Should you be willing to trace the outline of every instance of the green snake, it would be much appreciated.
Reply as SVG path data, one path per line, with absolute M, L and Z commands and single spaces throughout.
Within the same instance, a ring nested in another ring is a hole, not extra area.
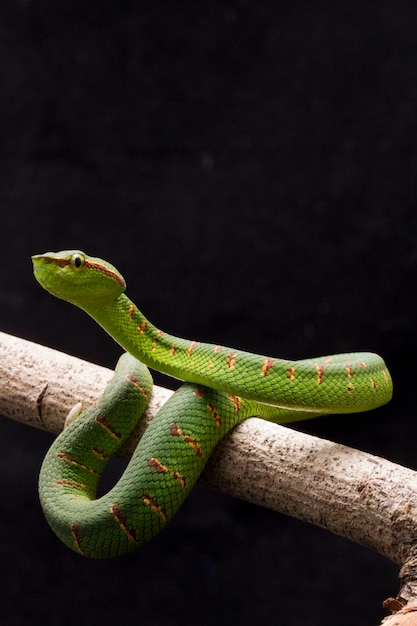
M 98 402 L 73 420 L 56 439 L 45 458 L 40 471 L 39 486 L 40 500 L 47 520 L 55 534 L 69 547 L 84 556 L 102 558 L 124 554 L 142 545 L 156 535 L 176 513 L 200 475 L 213 449 L 229 430 L 246 418 L 254 416 L 281 423 L 332 413 L 350 413 L 373 409 L 389 401 L 392 394 L 391 377 L 383 360 L 374 353 L 354 353 L 294 361 L 258 355 L 226 347 L 182 339 L 163 332 L 151 323 L 125 294 L 126 282 L 118 270 L 107 262 L 76 250 L 32 256 L 35 277 L 48 292 L 81 308 L 96 320 L 127 352 L 119 361 L 112 379 Z M 162 371 L 185 382 L 164 406 L 146 430 L 120 480 L 106 495 L 96 498 L 97 484 L 107 462 L 130 434 L 145 407 L 152 390 L 152 379 L 146 366 Z

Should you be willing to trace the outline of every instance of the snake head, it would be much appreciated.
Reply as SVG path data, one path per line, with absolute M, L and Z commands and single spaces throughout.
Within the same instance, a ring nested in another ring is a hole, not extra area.
M 67 250 L 56 253 L 50 252 L 32 256 L 33 267 L 35 277 L 44 289 L 56 297 L 63 299 L 82 308 L 87 308 L 91 305 L 95 306 L 110 303 L 117 299 L 126 288 L 126 284 L 124 279 L 115 267 L 103 260 L 89 256 L 82 251 L 74 250 Z

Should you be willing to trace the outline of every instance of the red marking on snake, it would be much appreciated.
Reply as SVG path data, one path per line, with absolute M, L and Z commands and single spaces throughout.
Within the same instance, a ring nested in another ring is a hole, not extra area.
M 266 376 L 268 375 L 270 370 L 272 367 L 274 362 L 272 359 L 268 358 L 266 358 L 264 362 L 261 370 L 261 374 L 262 376 Z
M 182 477 L 179 472 L 175 471 L 171 471 L 171 475 L 173 479 L 177 481 L 180 485 L 181 488 L 184 489 L 186 488 L 186 482 L 185 478 Z
M 122 276 L 113 270 L 104 265 L 93 261 L 86 258 L 84 262 L 86 268 L 87 267 L 98 270 L 103 273 L 115 279 L 121 287 L 125 288 L 126 284 Z
M 293 381 L 295 380 L 295 375 L 294 377 L 295 371 L 296 371 L 294 367 L 289 367 L 287 370 L 288 373 L 287 378 L 288 380 Z
M 148 326 L 148 323 L 145 321 L 144 320 L 137 328 L 137 332 L 140 334 L 144 334 L 144 332 Z
M 192 341 L 187 351 L 188 355 L 191 357 L 194 351 L 196 346 L 198 345 L 198 342 L 194 341 Z
M 160 462 L 158 459 L 153 457 L 148 460 L 148 466 L 152 469 L 156 471 L 157 473 L 170 474 L 173 479 L 177 481 L 180 485 L 183 490 L 186 486 L 186 480 L 181 476 L 179 472 L 175 470 L 171 470 Z
M 59 267 L 64 267 L 70 265 L 70 260 L 66 258 L 62 258 L 54 257 L 53 260 L 54 264 L 58 266 Z
M 194 393 L 195 397 L 199 398 L 203 398 L 204 397 L 204 393 L 202 389 L 201 388 L 197 388 L 193 393 Z
M 179 425 L 174 423 L 171 427 L 170 431 L 172 436 L 176 436 L 183 437 L 185 443 L 191 447 L 194 450 L 197 457 L 201 458 L 203 454 L 201 446 L 195 438 L 189 435 L 184 434 L 182 430 Z
M 350 393 L 353 393 L 354 391 L 354 387 L 352 383 L 349 383 L 347 387 L 347 391 Z
M 110 457 L 111 456 L 101 451 L 96 448 L 93 448 L 92 451 L 93 454 L 102 461 L 108 461 L 108 460 Z
M 57 480 L 56 483 L 57 486 L 65 486 L 74 487 L 78 489 L 86 490 L 88 488 L 84 484 L 76 482 L 72 480 Z
M 383 370 L 382 371 L 386 384 L 388 385 L 389 383 L 389 377 L 385 369 Z
M 227 360 L 227 367 L 230 369 L 234 369 L 236 360 L 236 353 L 232 353 L 228 355 Z
M 347 374 L 349 378 L 352 378 L 354 374 L 353 368 L 349 365 L 347 365 L 346 368 Z
M 155 351 L 158 343 L 164 334 L 164 332 L 158 329 L 155 337 L 152 343 L 152 351 Z
M 85 552 L 82 548 L 80 538 L 79 526 L 75 521 L 71 526 L 71 534 L 77 551 L 83 556 L 85 556 Z
M 185 478 L 182 477 L 180 473 L 175 470 L 170 470 L 170 472 L 169 472 L 174 480 L 176 480 L 179 485 L 182 488 L 180 489 L 185 489 L 186 485 Z
M 317 384 L 322 384 L 323 382 L 323 377 L 325 369 L 323 365 L 318 364 L 317 366 L 316 364 L 317 376 Z
M 126 375 L 126 380 L 134 385 L 141 393 L 147 399 L 149 394 L 147 389 L 142 385 L 134 375 Z
M 95 422 L 99 425 L 114 439 L 118 441 L 121 439 L 121 435 L 114 430 L 107 422 L 105 418 L 105 417 L 100 414 L 97 414 L 94 419 Z
M 201 445 L 197 442 L 196 438 L 193 437 L 189 435 L 184 435 L 184 442 L 192 448 L 195 452 L 197 457 L 200 458 L 202 457 L 202 450 Z
M 159 460 L 153 457 L 147 461 L 149 467 L 154 470 L 158 473 L 166 473 L 168 472 L 168 468 L 162 464 Z
M 170 349 L 170 351 L 171 355 L 175 356 L 177 351 L 177 348 L 174 344 Z
M 173 424 L 170 429 L 172 437 L 173 436 L 182 436 L 183 433 L 182 430 L 177 424 Z
M 165 509 L 157 504 L 156 500 L 151 497 L 151 496 L 147 494 L 143 494 L 141 497 L 144 504 L 150 507 L 152 511 L 152 512 L 157 513 L 162 520 L 165 521 L 167 520 L 167 517 Z
M 135 306 L 136 305 L 132 304 L 129 306 L 128 315 L 129 319 L 131 319 L 135 312 Z
M 222 351 L 223 349 L 223 347 L 221 346 L 215 346 L 214 351 L 216 353 L 218 353 Z
M 110 506 L 110 511 L 116 521 L 120 526 L 120 527 L 127 537 L 130 542 L 136 542 L 136 534 L 134 530 L 128 527 L 126 518 L 122 514 L 118 505 L 116 504 Z
M 231 402 L 233 406 L 236 413 L 237 413 L 241 410 L 242 406 L 242 399 L 239 397 L 234 395 L 228 394 L 227 397 Z
M 222 426 L 221 419 L 220 415 L 217 412 L 215 408 L 212 404 L 208 403 L 207 406 L 208 411 L 210 412 L 213 418 L 216 425 L 216 427 L 220 428 Z
M 72 457 L 66 454 L 67 453 L 58 452 L 57 457 L 66 462 L 68 462 L 73 465 L 89 473 L 96 475 L 97 473 L 95 470 L 77 461 Z
M 371 379 L 370 383 L 372 388 L 375 389 L 376 389 L 377 385 L 375 380 L 373 379 Z
M 364 362 L 358 362 L 359 365 L 362 369 L 366 369 L 367 368 L 367 364 Z
M 325 364 L 329 364 L 332 363 L 333 359 L 332 357 L 326 357 L 324 361 Z

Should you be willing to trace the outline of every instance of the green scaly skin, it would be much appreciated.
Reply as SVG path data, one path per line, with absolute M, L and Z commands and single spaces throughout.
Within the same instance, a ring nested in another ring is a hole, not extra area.
M 214 447 L 233 426 L 252 415 L 283 423 L 330 413 L 350 413 L 373 409 L 389 401 L 392 394 L 391 378 L 383 360 L 373 353 L 354 353 L 294 361 L 267 357 L 224 347 L 181 339 L 162 332 L 149 322 L 125 294 L 126 282 L 111 264 L 78 251 L 64 251 L 33 256 L 35 277 L 48 292 L 80 307 L 95 319 L 128 353 L 121 358 L 114 376 L 97 406 L 89 409 L 71 423 L 55 441 L 42 464 L 39 482 L 40 498 L 48 523 L 66 545 L 85 556 L 100 558 L 115 556 L 129 552 L 152 538 L 175 514 L 201 473 Z M 95 499 L 97 483 L 106 463 L 132 430 L 145 406 L 151 390 L 151 378 L 145 365 L 187 381 L 165 405 L 145 432 L 125 472 L 115 487 L 103 497 Z

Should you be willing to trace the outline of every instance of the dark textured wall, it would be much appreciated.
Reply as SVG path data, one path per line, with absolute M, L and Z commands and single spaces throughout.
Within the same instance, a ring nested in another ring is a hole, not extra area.
M 417 168 L 416 130 L 417 10 L 415 3 L 262 1 L 200 2 L 59 2 L 29 0 L 3 3 L 0 9 L 1 69 L 0 126 L 2 241 L 0 329 L 112 367 L 119 351 L 94 323 L 80 312 L 42 292 L 31 276 L 31 253 L 77 247 L 112 261 L 126 275 L 130 295 L 155 323 L 173 333 L 274 355 L 298 357 L 361 349 L 383 353 L 395 378 L 395 401 L 388 407 L 364 416 L 321 419 L 298 428 L 416 467 L 414 377 L 416 300 Z M 36 472 L 52 437 L 2 419 L 0 423 L 3 460 L 0 548 L 2 570 L 7 573 L 1 610 L 9 626 L 30 623 L 148 624 L 253 624 L 271 622 L 317 626 L 377 623 L 384 613 L 379 602 L 397 591 L 396 568 L 381 558 L 346 541 L 277 514 L 197 489 L 178 517 L 160 538 L 133 556 L 110 563 L 87 562 L 66 550 L 52 535 L 42 517 L 36 494 Z

